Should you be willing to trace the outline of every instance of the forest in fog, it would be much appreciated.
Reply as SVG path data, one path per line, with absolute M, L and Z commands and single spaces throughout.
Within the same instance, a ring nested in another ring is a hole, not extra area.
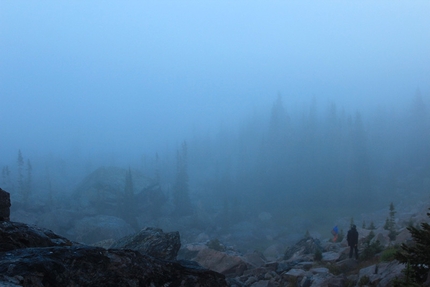
M 348 111 L 332 102 L 321 103 L 314 99 L 300 107 L 293 107 L 280 95 L 274 98 L 271 110 L 254 110 L 237 124 L 221 125 L 215 133 L 195 133 L 189 138 L 185 138 L 169 150 L 165 147 L 155 154 L 137 154 L 128 162 L 123 163 L 114 155 L 104 158 L 84 157 L 75 151 L 68 156 L 45 155 L 33 158 L 27 157 L 25 150 L 17 150 L 16 162 L 2 162 L 2 178 L 1 187 L 11 193 L 12 203 L 20 207 L 34 204 L 67 205 L 80 183 L 98 167 L 116 165 L 142 174 L 149 182 L 148 186 L 158 185 L 159 201 L 149 209 L 155 214 L 149 216 L 194 216 L 201 210 L 214 217 L 217 224 L 227 227 L 244 220 L 258 220 L 259 216 L 267 217 L 273 225 L 288 225 L 294 219 L 301 218 L 305 228 L 332 224 L 333 220 L 342 216 L 353 216 L 385 207 L 391 202 L 400 203 L 412 202 L 427 197 L 430 186 L 430 125 L 426 101 L 418 89 L 410 98 L 410 104 L 398 109 L 380 106 L 362 113 L 358 111 Z M 128 178 L 123 179 L 124 190 L 120 184 L 119 192 L 127 192 Z M 145 210 L 136 210 L 136 214 L 148 212 L 148 202 Z M 142 190 L 133 190 L 137 195 Z
M 358 1 L 354 2 L 290 1 L 259 2 L 239 1 L 133 1 L 105 3 L 95 0 L 90 2 L 36 1 L 22 5 L 15 1 L 0 1 L 0 170 L 0 188 L 10 192 L 12 204 L 11 219 L 48 228 L 71 239 L 90 243 L 133 232 L 146 226 L 159 227 L 166 231 L 180 231 L 182 239 L 195 242 L 211 238 L 240 243 L 257 239 L 291 241 L 307 230 L 329 235 L 334 225 L 348 229 L 344 218 L 357 218 L 386 210 L 392 202 L 399 209 L 428 198 L 430 187 L 430 73 L 429 2 Z

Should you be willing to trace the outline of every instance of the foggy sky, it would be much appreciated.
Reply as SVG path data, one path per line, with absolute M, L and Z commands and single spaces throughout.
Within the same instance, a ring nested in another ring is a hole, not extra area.
M 253 110 L 269 109 L 278 93 L 283 95 L 286 108 L 291 109 L 315 96 L 322 105 L 331 100 L 351 110 L 373 108 L 380 104 L 399 105 L 408 102 L 418 87 L 425 99 L 430 95 L 430 1 L 145 1 L 0 1 L 0 104 L 1 164 L 14 163 L 18 148 L 25 154 L 65 153 L 77 149 L 83 156 L 115 152 L 129 156 L 156 152 L 169 144 L 173 146 L 196 132 L 209 132 L 217 129 L 221 123 L 233 126 Z

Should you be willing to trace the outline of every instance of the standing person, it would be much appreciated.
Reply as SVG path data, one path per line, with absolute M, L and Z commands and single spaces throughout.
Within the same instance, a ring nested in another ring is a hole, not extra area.
M 356 229 L 356 225 L 353 224 L 347 234 L 347 241 L 350 248 L 349 258 L 352 258 L 353 254 L 354 251 L 355 253 L 355 258 L 358 259 L 358 246 L 357 248 L 358 242 L 358 233 Z

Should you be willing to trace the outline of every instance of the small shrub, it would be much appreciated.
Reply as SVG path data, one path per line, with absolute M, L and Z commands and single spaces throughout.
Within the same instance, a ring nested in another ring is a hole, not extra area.
M 364 286 L 369 284 L 370 283 L 370 279 L 369 277 L 365 275 L 366 276 L 362 276 L 359 281 L 358 284 L 358 286 Z
M 342 274 L 342 272 L 341 268 L 337 265 L 333 264 L 330 264 L 326 266 L 330 273 L 334 275 L 338 275 Z
M 422 285 L 417 283 L 416 283 L 414 279 L 412 279 L 416 277 L 416 275 L 412 268 L 411 267 L 410 263 L 408 262 L 405 269 L 401 272 L 405 275 L 404 276 L 400 278 L 396 277 L 393 281 L 393 286 L 396 287 L 419 287 Z
M 374 257 L 375 255 L 383 250 L 383 248 L 378 240 L 376 242 L 369 244 L 367 244 L 367 245 L 360 255 L 360 258 L 363 260 L 368 260 Z
M 395 240 L 397 236 L 397 232 L 393 229 L 391 230 L 390 231 L 388 236 L 391 241 L 394 241 Z
M 370 242 L 375 236 L 374 232 L 372 231 L 374 230 L 371 230 L 367 237 L 365 239 L 364 243 L 366 244 L 370 244 Z
M 387 262 L 395 260 L 395 255 L 399 249 L 397 246 L 394 246 L 386 249 L 381 253 L 380 260 L 384 262 Z

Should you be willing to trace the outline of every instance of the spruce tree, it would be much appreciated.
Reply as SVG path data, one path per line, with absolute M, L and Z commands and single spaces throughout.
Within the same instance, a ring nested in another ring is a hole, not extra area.
M 18 186 L 18 191 L 21 196 L 25 195 L 24 194 L 24 179 L 23 172 L 24 160 L 20 149 L 18 152 L 17 162 L 18 170 L 18 176 L 17 180 Z
M 31 194 L 32 172 L 32 166 L 30 161 L 28 158 L 27 163 L 27 168 L 26 166 L 27 175 L 24 186 L 23 194 L 24 204 L 28 205 L 28 201 Z
M 51 180 L 49 174 L 47 176 L 47 183 L 48 187 L 47 185 L 48 191 L 48 198 L 49 206 L 52 208 L 54 205 L 54 196 L 52 186 Z
M 388 235 L 391 241 L 393 241 L 395 240 L 397 235 L 395 223 L 395 214 L 396 212 L 393 203 L 391 203 L 389 209 L 390 210 L 389 214 L 388 225 L 389 235 Z
M 192 212 L 192 207 L 189 195 L 189 185 L 188 181 L 189 181 L 187 169 L 187 145 L 185 141 L 181 144 L 181 150 L 177 151 L 177 170 L 175 186 L 174 185 L 173 199 L 175 207 L 175 214 L 179 216 L 190 215 Z
M 396 259 L 402 263 L 410 265 L 412 272 L 407 272 L 413 275 L 413 282 L 422 284 L 427 280 L 427 276 L 430 270 L 430 224 L 423 222 L 420 229 L 411 226 L 407 228 L 411 234 L 413 239 L 413 243 L 409 244 L 403 243 L 400 251 L 396 253 Z M 430 213 L 426 214 L 430 217 Z
M 2 184 L 3 188 L 7 190 L 8 192 L 12 192 L 14 190 L 13 185 L 10 174 L 11 174 L 11 172 L 9 168 L 9 166 L 4 166 L 2 170 Z
M 121 211 L 123 219 L 133 227 L 136 231 L 138 230 L 137 215 L 137 206 L 134 195 L 133 187 L 133 183 L 131 169 L 129 168 L 125 176 L 125 180 L 124 197 Z

